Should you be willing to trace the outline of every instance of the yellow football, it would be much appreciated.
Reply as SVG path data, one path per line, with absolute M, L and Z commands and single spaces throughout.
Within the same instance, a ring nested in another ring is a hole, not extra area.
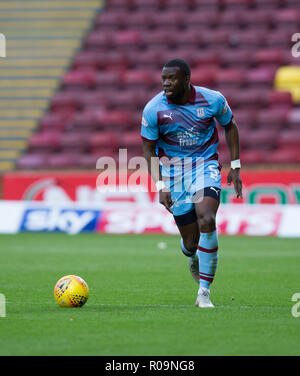
M 89 288 L 87 284 L 81 277 L 73 275 L 67 275 L 58 280 L 54 288 L 54 297 L 57 303 L 62 307 L 81 307 L 85 304 L 88 299 L 89 295 Z

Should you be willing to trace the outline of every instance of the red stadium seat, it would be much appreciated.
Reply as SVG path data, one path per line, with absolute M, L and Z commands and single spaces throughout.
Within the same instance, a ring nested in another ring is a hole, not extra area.
M 242 140 L 246 148 L 252 149 L 255 150 L 269 150 L 275 147 L 277 147 L 278 138 L 278 134 L 272 129 L 256 129 L 254 130 L 250 130 L 252 131 L 247 134 L 247 137 L 241 137 Z
M 44 131 L 56 131 L 60 132 L 63 131 L 66 126 L 66 125 L 71 118 L 69 115 L 69 117 L 59 113 L 55 113 L 49 112 L 50 113 L 46 113 L 40 121 L 39 128 L 39 130 Z
M 75 57 L 73 61 L 73 69 L 87 69 L 95 70 L 99 68 L 100 68 L 99 60 L 98 57 L 98 53 L 95 51 L 83 51 L 79 53 Z
M 100 48 L 105 49 L 111 48 L 113 43 L 113 36 L 110 30 L 106 31 L 106 30 L 96 30 L 89 33 L 84 42 L 84 46 L 89 50 L 89 49 L 96 50 Z
M 184 26 L 185 26 L 185 20 L 180 13 L 176 10 L 169 10 L 162 12 L 158 12 L 153 19 L 153 23 L 154 27 L 161 29 L 159 30 L 163 30 L 170 29 L 175 30 Z
M 143 87 L 148 86 L 152 86 L 153 83 L 154 73 L 148 70 L 143 70 L 139 69 L 141 70 L 128 70 L 128 71 L 124 73 L 122 82 L 127 88 L 131 86 L 132 87 L 133 86 L 137 87 L 138 86 Z
M 30 151 L 41 151 L 46 152 L 56 150 L 59 145 L 60 140 L 62 133 L 57 131 L 44 131 L 42 132 L 38 132 L 31 136 L 28 142 L 28 146 Z
M 283 25 L 287 25 L 290 27 L 292 26 L 296 28 L 300 26 L 300 13 L 299 4 L 298 7 L 286 9 L 278 9 L 274 15 L 273 16 L 273 21 L 279 28 L 285 26 Z
M 275 78 L 276 69 L 271 68 L 267 67 L 263 67 L 263 68 L 252 69 L 245 73 L 245 80 L 248 85 L 251 85 L 256 87 L 260 86 L 271 87 L 273 84 L 274 76 Z
M 80 168 L 95 169 L 96 167 L 97 161 L 99 157 L 100 156 L 88 153 L 82 153 L 81 155 L 80 153 L 77 163 L 78 167 Z
M 158 30 L 145 31 L 141 31 L 141 37 L 143 46 L 148 49 L 156 48 L 160 48 L 160 49 L 168 47 L 173 46 L 176 42 L 177 37 L 171 32 L 167 30 L 156 29 Z M 139 50 L 137 53 L 142 54 Z
M 188 20 L 187 24 L 187 28 L 197 30 L 202 33 L 205 34 L 204 30 L 202 31 L 202 28 L 210 28 L 212 29 L 208 31 L 213 31 L 212 27 L 213 28 L 218 26 L 218 24 L 220 16 L 218 12 L 216 11 L 207 10 L 203 10 L 199 12 L 186 12 L 185 15 L 181 14 L 182 19 L 184 20 Z
M 121 30 L 123 31 L 115 32 L 113 34 L 113 47 L 115 48 L 124 49 L 131 48 L 135 48 L 142 45 L 142 41 L 141 34 L 139 31 L 133 30 Z
M 254 149 L 246 150 L 241 150 L 240 156 L 242 161 L 243 165 L 254 164 L 258 164 L 265 163 L 267 159 L 267 152 L 264 150 L 257 150 L 255 147 Z
M 255 110 L 247 109 L 240 109 L 242 110 L 235 109 L 237 110 L 233 110 L 233 115 L 239 127 L 244 128 L 256 128 L 257 126 L 257 113 Z
M 253 53 L 250 51 L 242 49 L 232 50 L 228 49 L 230 50 L 224 50 L 220 56 L 222 66 L 224 66 L 234 68 L 249 68 L 253 63 Z
M 296 30 L 292 27 L 288 27 L 290 28 L 277 28 L 268 33 L 265 34 L 265 43 L 267 47 L 274 48 L 279 48 L 284 50 L 285 52 L 289 45 L 290 47 L 291 45 L 291 37 L 295 31 Z
M 194 59 L 194 61 L 195 67 L 200 69 L 204 67 L 202 66 L 211 66 L 211 65 L 215 66 L 219 66 L 221 57 L 219 56 L 221 55 L 218 51 L 214 50 L 208 50 L 203 52 L 199 51 L 196 55 Z
M 17 169 L 23 169 L 21 170 L 28 169 L 44 169 L 48 167 L 48 156 L 46 153 L 42 152 L 38 153 L 36 152 L 34 153 L 30 153 L 22 155 L 18 160 L 16 164 Z
M 262 109 L 257 115 L 257 126 L 263 129 L 270 129 L 274 131 L 279 130 L 285 126 L 287 122 L 288 114 L 288 110 L 284 109 L 277 108 L 271 109 Z
M 293 101 L 291 92 L 285 91 L 281 91 L 273 90 L 270 92 L 269 99 L 269 106 L 272 107 L 277 107 L 275 108 L 281 107 L 289 109 L 292 107 L 293 107 Z
M 268 32 L 267 28 L 264 33 L 259 29 L 253 29 L 249 28 L 251 29 L 240 30 L 237 33 L 234 29 L 229 38 L 231 47 L 255 50 L 257 50 L 256 49 L 264 46 L 266 42 L 266 35 Z
M 135 30 L 140 29 L 151 29 L 154 25 L 155 27 L 155 21 L 156 13 L 152 12 L 136 11 L 138 12 L 128 12 L 126 17 L 125 20 L 125 28 L 131 28 Z
M 167 0 L 131 0 L 133 1 L 133 5 L 135 9 L 146 11 L 153 10 L 158 10 L 166 8 Z
M 224 30 L 220 29 L 222 30 L 212 30 L 208 33 L 204 33 L 201 35 L 202 39 L 202 44 L 203 44 L 208 48 L 212 48 L 216 49 L 223 48 L 229 44 L 230 38 L 230 34 L 228 31 Z
M 51 168 L 64 168 L 62 169 L 69 168 L 74 168 L 78 167 L 79 154 L 78 153 L 66 152 L 62 152 L 60 153 L 56 153 L 48 156 L 48 167 Z
M 56 112 L 60 112 L 61 110 L 68 111 L 71 113 L 75 111 L 79 108 L 79 104 L 80 92 L 68 91 L 62 91 L 55 94 L 54 95 L 51 99 L 50 105 L 51 111 Z
M 81 131 L 77 132 L 73 131 L 71 132 L 62 134 L 59 141 L 59 146 L 62 151 L 70 151 L 83 152 L 87 150 L 89 145 L 90 133 L 86 131 Z
M 110 111 L 99 111 L 98 113 L 96 110 L 93 116 L 96 126 L 96 128 L 104 128 L 104 127 L 111 130 L 120 130 L 125 129 L 132 124 L 132 116 L 129 111 L 116 110 L 112 110 Z
M 282 130 L 279 137 L 279 146 L 282 148 L 298 148 L 299 150 L 300 140 L 300 134 L 299 129 L 284 129 L 286 130 Z
M 72 87 L 83 88 L 90 88 L 94 86 L 95 85 L 97 73 L 96 70 L 90 69 L 92 70 L 80 70 L 75 69 L 68 72 L 63 76 L 62 81 L 62 85 L 69 88 Z
M 188 46 L 196 48 L 204 43 L 204 41 L 203 34 L 200 34 L 198 30 L 192 29 L 185 29 L 176 35 L 173 42 L 177 48 L 184 47 Z M 173 37 L 175 36 L 172 33 Z
M 192 84 L 200 86 L 207 86 L 209 87 L 215 84 L 216 80 L 217 72 L 217 68 L 211 67 L 212 68 L 197 69 L 193 69 L 191 73 L 191 80 Z
M 242 70 L 238 69 L 220 69 L 216 74 L 216 84 L 221 87 L 231 87 L 238 88 L 244 85 L 244 73 Z
M 285 55 L 283 50 L 279 49 L 261 49 L 261 50 L 256 51 L 254 60 L 256 64 L 261 65 L 272 65 L 276 67 L 283 64 L 285 60 Z
M 108 148 L 111 150 L 116 150 L 116 149 L 119 145 L 119 136 L 117 132 L 111 131 L 105 131 L 101 132 L 93 132 L 91 135 L 89 143 L 89 147 L 92 149 Z
M 298 108 L 294 108 L 289 112 L 287 122 L 290 128 L 297 129 L 299 130 L 300 128 L 300 109 Z
M 227 9 L 240 9 L 245 10 L 249 8 L 253 3 L 253 0 L 220 0 L 221 4 Z
M 104 88 L 109 87 L 114 86 L 112 87 L 117 87 L 121 85 L 121 84 L 123 73 L 122 71 L 98 71 L 97 74 L 95 81 L 96 87 L 97 85 L 97 90 L 99 91 Z
M 141 136 L 139 131 L 129 131 L 123 133 L 120 142 L 120 146 L 126 148 L 134 147 L 136 146 L 141 147 Z
M 272 18 L 272 12 L 269 11 L 271 10 L 263 9 L 253 9 L 253 10 L 246 12 L 242 12 L 241 17 L 242 22 L 242 26 L 245 28 L 266 29 L 266 28 L 271 29 L 273 25 Z
M 297 165 L 300 161 L 300 152 L 298 148 L 294 148 L 288 147 L 290 148 L 279 148 L 274 151 L 270 152 L 267 156 L 267 162 L 272 163 L 278 164 L 283 163 L 281 164 L 293 163 L 297 163 Z
M 109 29 L 110 30 L 114 30 L 122 28 L 126 25 L 126 12 L 120 9 L 121 10 L 115 10 L 105 11 L 101 12 L 97 18 L 96 23 L 96 27 L 101 30 Z

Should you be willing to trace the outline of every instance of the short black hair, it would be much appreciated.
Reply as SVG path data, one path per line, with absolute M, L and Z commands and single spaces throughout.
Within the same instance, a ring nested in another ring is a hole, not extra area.
M 166 67 L 178 67 L 185 75 L 186 76 L 191 76 L 191 70 L 189 65 L 185 60 L 176 58 L 169 61 L 163 66 Z

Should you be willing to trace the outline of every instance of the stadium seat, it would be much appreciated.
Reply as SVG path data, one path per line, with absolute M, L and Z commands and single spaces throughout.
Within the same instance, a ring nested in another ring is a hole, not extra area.
M 217 68 L 211 67 L 205 68 L 205 67 L 198 69 L 193 69 L 191 75 L 191 80 L 192 84 L 200 86 L 206 86 L 210 87 L 215 84 L 217 75 Z
M 263 109 L 258 112 L 257 117 L 257 123 L 259 127 L 277 130 L 281 128 L 283 128 L 287 121 L 288 116 L 288 112 L 289 110 L 285 108 L 280 108 L 274 107 L 276 108 Z
M 96 168 L 96 164 L 99 157 L 100 156 L 89 153 L 84 153 L 79 155 L 79 158 L 77 163 L 79 168 L 95 169 Z
M 155 48 L 158 50 L 159 47 L 160 49 L 160 53 L 163 48 L 168 48 L 176 44 L 177 36 L 167 30 L 161 30 L 160 28 L 156 30 L 152 30 L 151 32 L 147 31 L 141 31 L 140 33 L 143 46 L 148 50 Z M 137 53 L 141 54 L 141 52 L 137 50 Z
M 300 130 L 300 109 L 298 108 L 294 108 L 289 112 L 287 122 L 289 127 L 292 128 Z
M 39 130 L 44 131 L 56 131 L 60 132 L 64 130 L 66 124 L 70 119 L 70 117 L 67 117 L 62 114 L 58 113 L 54 113 L 50 112 L 43 116 L 43 117 L 40 122 L 39 126 Z
M 104 71 L 100 70 L 102 71 L 98 71 L 95 80 L 95 84 L 98 91 L 98 92 L 104 88 L 111 87 L 119 87 L 121 84 L 123 73 L 123 71 Z
M 241 110 L 235 109 L 233 111 L 233 115 L 239 127 L 244 128 L 256 128 L 257 126 L 257 111 L 246 108 L 247 109 L 239 109 Z
M 89 50 L 95 50 L 95 51 L 100 48 L 103 49 L 107 49 L 112 48 L 113 42 L 113 37 L 110 30 L 106 31 L 96 30 L 88 34 L 84 42 L 84 46 Z
M 59 140 L 59 144 L 58 147 L 63 151 L 83 152 L 87 151 L 89 145 L 90 133 L 87 131 L 70 131 L 72 132 L 62 134 Z
M 199 12 L 190 12 L 183 14 L 181 14 L 182 19 L 188 19 L 188 23 L 187 28 L 196 30 L 201 31 L 201 29 L 209 28 L 212 29 L 208 31 L 213 31 L 213 28 L 218 26 L 218 24 L 220 16 L 218 12 L 209 10 L 203 10 Z M 205 34 L 204 31 L 203 34 Z
M 73 64 L 73 69 L 80 70 L 87 69 L 96 70 L 100 68 L 100 64 L 98 56 L 99 56 L 97 52 L 95 51 L 82 51 L 74 57 Z
M 68 152 L 59 152 L 61 153 L 56 153 L 49 155 L 48 160 L 48 167 L 51 168 L 57 169 L 64 168 L 62 169 L 69 168 L 78 168 L 78 162 L 80 158 L 80 154 L 76 153 Z
M 129 70 L 125 72 L 124 73 L 122 83 L 126 88 L 135 87 L 143 87 L 148 86 L 148 87 L 152 86 L 154 74 L 154 72 L 147 70 L 138 69 L 134 70 Z
M 282 130 L 279 137 L 279 146 L 282 148 L 298 148 L 299 150 L 300 140 L 300 134 L 299 129 L 284 129 L 286 130 Z
M 272 87 L 274 78 L 275 76 L 276 70 L 271 67 L 265 67 L 261 68 L 251 69 L 245 73 L 245 78 L 246 84 L 250 85 L 254 87 Z
M 30 169 L 28 170 L 35 169 L 44 169 L 48 167 L 48 156 L 49 155 L 44 152 L 40 152 L 40 153 L 35 152 L 33 153 L 28 153 L 23 155 L 18 159 L 16 167 L 23 170 Z
M 68 91 L 62 91 L 55 94 L 54 95 L 51 100 L 50 105 L 50 109 L 54 112 L 58 112 L 61 110 L 72 112 L 76 111 L 79 107 L 79 101 L 80 93 L 75 93 L 73 90 L 72 92 Z
M 101 148 L 108 149 L 108 148 L 113 151 L 115 151 L 119 145 L 119 135 L 117 132 L 111 131 L 103 131 L 101 132 L 93 132 L 91 135 L 89 142 L 89 146 L 91 149 L 95 149 L 99 150 Z
M 242 140 L 246 148 L 254 150 L 270 150 L 276 147 L 277 147 L 278 138 L 278 134 L 272 129 L 268 128 L 268 129 L 264 128 L 262 129 L 255 129 L 248 132 L 246 137 L 241 137 Z
M 293 102 L 291 93 L 288 91 L 271 90 L 269 96 L 268 100 L 269 102 L 269 107 L 284 108 L 285 108 L 289 109 L 293 107 Z
M 222 67 L 231 68 L 241 68 L 248 69 L 254 63 L 253 60 L 253 54 L 251 51 L 242 49 L 233 50 L 229 49 L 230 50 L 224 50 L 220 56 Z
M 126 28 L 137 30 L 142 29 L 142 30 L 146 29 L 150 29 L 155 26 L 155 21 L 156 13 L 149 11 L 151 12 L 136 11 L 138 12 L 128 12 L 124 23 Z
M 278 66 L 283 64 L 285 60 L 285 55 L 283 50 L 279 49 L 261 49 L 261 50 L 256 51 L 254 60 L 256 64 L 261 66 L 263 65 L 267 66 L 271 65 L 275 67 L 279 67 Z
M 221 3 L 223 7 L 224 7 L 227 9 L 238 9 L 247 10 L 252 4 L 253 6 L 253 0 L 220 0 Z
M 53 131 L 45 131 L 41 132 L 38 132 L 31 136 L 28 142 L 28 145 L 29 151 L 40 151 L 44 152 L 53 151 L 57 149 L 59 145 L 60 139 L 62 135 L 62 133 L 61 132 Z
M 244 82 L 244 72 L 240 69 L 236 69 L 230 68 L 232 69 L 222 69 L 216 72 L 216 78 L 215 76 L 216 81 L 216 85 L 220 87 L 230 87 L 239 88 L 243 86 Z
M 126 12 L 123 12 L 125 11 L 120 9 L 118 10 L 102 11 L 99 15 L 96 20 L 96 28 L 100 30 L 109 30 L 113 31 L 114 30 L 123 28 L 126 24 Z
M 259 29 L 244 29 L 246 30 L 241 30 L 237 33 L 234 29 L 229 38 L 230 46 L 236 48 L 250 49 L 255 51 L 258 48 L 264 47 L 266 42 L 266 35 L 269 31 L 267 29 L 263 31 Z
M 123 30 L 125 31 L 121 31 L 113 33 L 113 47 L 122 50 L 129 48 L 134 48 L 138 47 L 142 45 L 142 41 L 141 34 L 139 31 L 133 30 Z
M 63 87 L 67 87 L 69 88 L 74 87 L 78 89 L 93 88 L 96 82 L 97 71 L 93 69 L 87 70 L 80 70 L 75 69 L 68 72 L 64 75 L 62 79 L 62 83 Z
M 273 16 L 273 21 L 277 26 L 277 27 L 281 28 L 288 24 L 289 27 L 293 26 L 297 31 L 297 29 L 300 25 L 300 12 L 299 5 L 298 7 L 285 9 L 278 9 Z
M 241 154 L 240 155 L 241 159 L 245 165 L 252 164 L 257 164 L 266 163 L 267 159 L 267 151 L 263 150 L 257 150 L 255 147 L 254 149 L 246 150 L 241 150 Z
M 275 89 L 289 91 L 291 92 L 294 103 L 300 103 L 300 66 L 281 66 L 276 72 L 274 82 Z
M 287 148 L 279 148 L 269 153 L 266 158 L 267 159 L 266 161 L 270 163 L 277 164 L 289 164 L 293 163 L 298 164 L 300 161 L 300 153 L 298 148 L 293 148 L 289 147 Z

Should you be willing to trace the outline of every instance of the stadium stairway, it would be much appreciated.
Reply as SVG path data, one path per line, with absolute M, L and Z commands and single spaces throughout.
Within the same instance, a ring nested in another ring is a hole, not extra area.
M 104 0 L 87 0 L 83 2 L 75 0 L 51 1 L 12 1 L 0 1 L 0 33 L 4 35 L 6 40 L 6 57 L 0 57 L 0 172 L 13 170 L 20 155 L 26 150 L 29 137 L 35 132 L 39 121 L 47 110 L 51 98 L 59 88 L 62 77 L 72 61 L 74 55 L 81 45 L 83 39 L 93 24 L 94 17 L 98 14 L 98 10 L 103 7 Z

